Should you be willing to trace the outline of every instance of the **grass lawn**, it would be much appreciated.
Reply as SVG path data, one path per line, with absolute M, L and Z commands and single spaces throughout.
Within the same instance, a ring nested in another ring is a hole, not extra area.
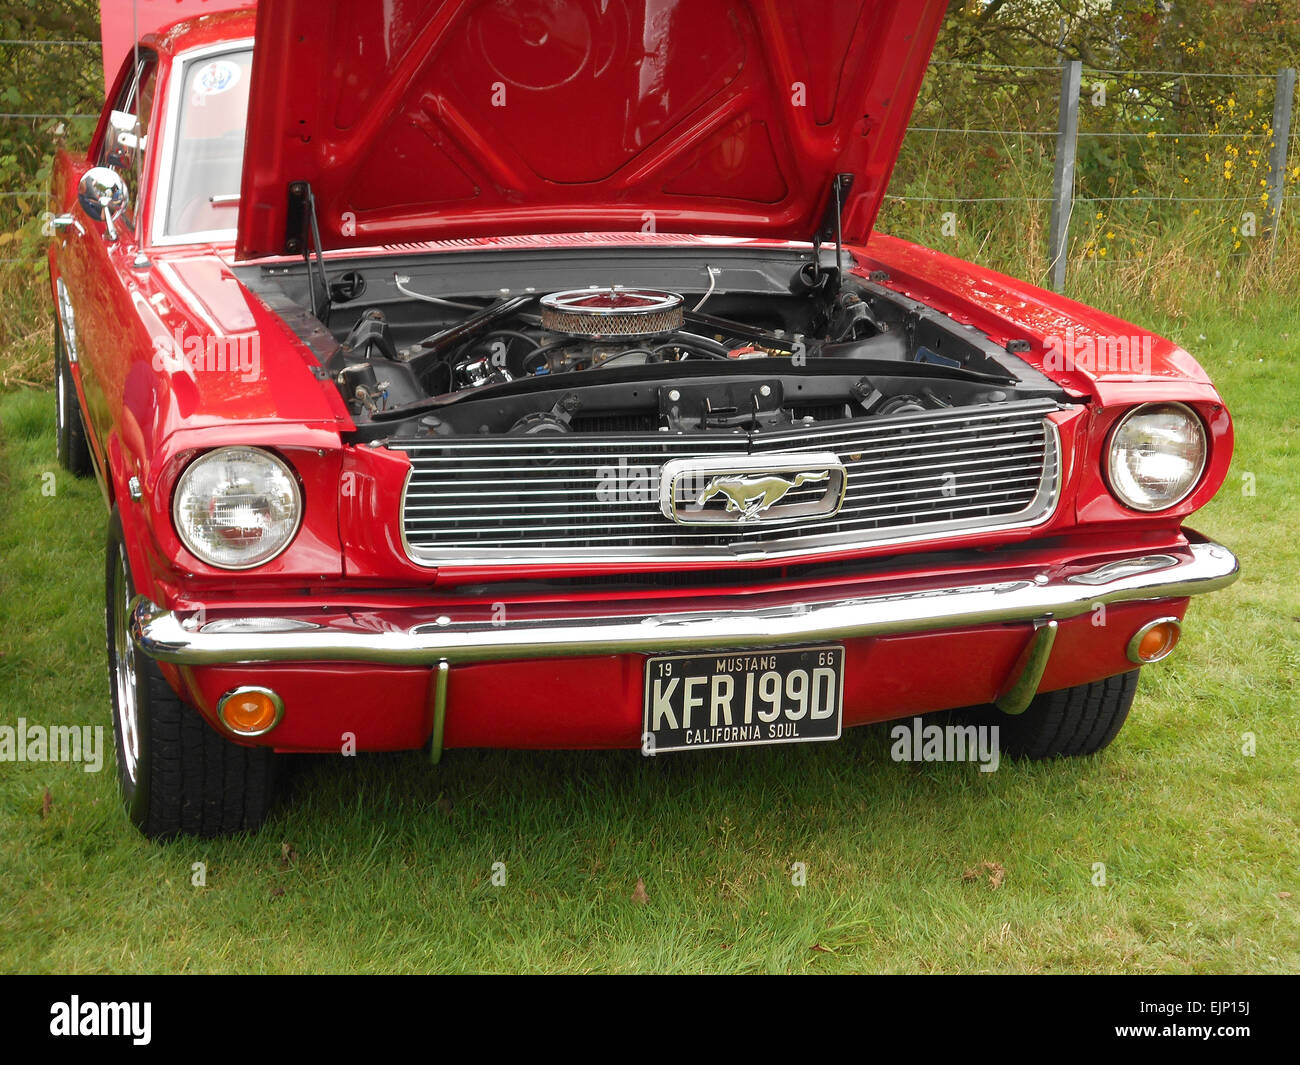
M 436 770 L 417 754 L 298 760 L 285 803 L 257 837 L 152 845 L 138 836 L 119 809 L 110 748 L 99 774 L 68 764 L 0 763 L 0 971 L 757 971 L 1294 972 L 1300 969 L 1300 729 L 1295 678 L 1300 667 L 1300 481 L 1300 323 L 1293 304 L 1278 297 L 1237 316 L 1164 319 L 1138 304 L 1118 309 L 1194 350 L 1214 376 L 1236 417 L 1238 448 L 1229 484 L 1193 524 L 1239 551 L 1245 576 L 1228 591 L 1195 602 L 1179 653 L 1146 671 L 1128 724 L 1110 750 L 1091 760 L 1017 766 L 982 774 L 974 764 L 894 764 L 886 726 L 851 732 L 839 743 L 644 760 L 636 753 L 450 752 Z M 104 509 L 95 484 L 54 474 L 50 393 L 26 390 L 0 396 L 0 724 L 101 724 L 111 745 L 102 615 Z M 192 886 L 194 862 L 206 863 L 206 887 Z M 806 886 L 792 885 L 792 864 L 806 864 Z M 491 884 L 495 862 L 505 863 L 505 886 Z M 1106 886 L 1092 883 L 1097 862 L 1106 864 Z M 1242 754 L 1246 732 L 1255 735 L 1256 754 Z M 633 898 L 640 877 L 647 901 Z

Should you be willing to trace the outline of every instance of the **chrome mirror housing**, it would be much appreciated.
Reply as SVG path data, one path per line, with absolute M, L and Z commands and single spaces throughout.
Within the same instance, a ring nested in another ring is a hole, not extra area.
M 96 166 L 87 171 L 81 179 L 78 190 L 78 199 L 86 214 L 91 218 L 105 223 L 109 240 L 117 240 L 117 233 L 114 224 L 126 209 L 129 203 L 129 194 L 124 180 L 116 171 L 108 167 Z
M 133 151 L 144 148 L 145 137 L 141 134 L 138 117 L 130 112 L 111 110 L 109 116 L 109 127 L 113 131 L 115 142 L 123 148 Z

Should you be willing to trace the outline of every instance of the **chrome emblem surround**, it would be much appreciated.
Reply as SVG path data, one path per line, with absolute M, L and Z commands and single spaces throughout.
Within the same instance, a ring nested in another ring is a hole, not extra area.
M 831 452 L 737 456 L 723 455 L 669 460 L 661 469 L 659 491 L 660 507 L 664 516 L 681 525 L 778 524 L 831 517 L 841 509 L 847 487 L 847 473 L 838 456 Z M 823 490 L 814 498 L 801 497 L 797 502 L 783 502 L 790 492 L 805 486 L 817 486 Z

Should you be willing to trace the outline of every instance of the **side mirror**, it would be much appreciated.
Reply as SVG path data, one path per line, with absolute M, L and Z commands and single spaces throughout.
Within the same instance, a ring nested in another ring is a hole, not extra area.
M 116 241 L 118 236 L 114 224 L 126 209 L 129 203 L 129 193 L 123 179 L 114 169 L 98 166 L 88 170 L 81 179 L 78 190 L 78 199 L 86 214 L 93 219 L 104 222 L 110 240 Z

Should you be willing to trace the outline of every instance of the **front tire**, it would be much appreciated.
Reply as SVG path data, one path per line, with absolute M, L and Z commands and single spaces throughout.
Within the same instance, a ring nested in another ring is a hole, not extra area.
M 265 819 L 273 799 L 275 759 L 270 749 L 239 746 L 221 736 L 171 688 L 155 661 L 139 651 L 130 637 L 130 605 L 135 596 L 118 510 L 114 509 L 109 526 L 106 573 L 106 617 L 108 664 L 119 782 L 128 817 L 147 838 L 162 840 L 183 834 L 211 837 L 256 830 Z
M 54 328 L 56 452 L 61 467 L 76 476 L 85 477 L 92 472 L 90 451 L 75 387 L 63 340 L 61 328 L 57 320 Z
M 1108 746 L 1123 726 L 1135 696 L 1140 670 L 1135 670 L 1086 684 L 1036 695 L 1022 715 L 1006 715 L 992 707 L 981 708 L 973 713 L 976 724 L 999 726 L 999 749 L 1009 757 L 1033 760 L 1090 755 Z

